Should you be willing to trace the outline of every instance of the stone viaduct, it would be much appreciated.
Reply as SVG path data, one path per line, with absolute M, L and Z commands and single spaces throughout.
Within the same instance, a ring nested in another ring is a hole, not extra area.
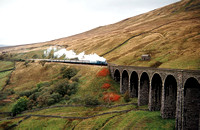
M 112 78 L 116 81 L 120 83 L 120 91 L 122 94 L 129 91 L 130 97 L 138 97 L 138 106 L 147 105 L 150 111 L 158 111 L 160 110 L 162 118 L 175 118 L 176 124 L 175 128 L 180 130 L 185 129 L 200 130 L 200 70 L 188 70 L 166 69 L 154 68 L 144 67 L 124 66 L 120 66 L 112 64 L 109 64 L 108 67 L 110 71 Z

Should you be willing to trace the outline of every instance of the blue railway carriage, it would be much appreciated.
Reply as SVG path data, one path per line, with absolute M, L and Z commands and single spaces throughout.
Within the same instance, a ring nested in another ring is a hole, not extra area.
M 29 59 L 32 60 L 40 60 L 48 62 L 56 62 L 65 63 L 80 64 L 97 65 L 106 66 L 107 66 L 107 62 L 105 61 L 96 61 L 82 60 L 64 60 L 50 59 Z

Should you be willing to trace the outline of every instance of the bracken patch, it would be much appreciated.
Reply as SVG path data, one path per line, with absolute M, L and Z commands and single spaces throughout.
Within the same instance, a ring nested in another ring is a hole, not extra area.
M 97 73 L 97 76 L 101 76 L 105 77 L 105 76 L 109 75 L 109 70 L 107 68 L 103 68 L 102 70 Z
M 112 86 L 108 83 L 104 83 L 101 88 L 104 89 L 108 89 Z
M 120 99 L 120 95 L 119 95 L 115 93 L 112 92 L 108 93 L 104 93 L 103 100 L 106 102 L 114 102 L 119 100 Z

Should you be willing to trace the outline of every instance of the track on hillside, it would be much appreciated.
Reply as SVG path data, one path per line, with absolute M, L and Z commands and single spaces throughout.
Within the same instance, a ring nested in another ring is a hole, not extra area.
M 38 61 L 51 62 L 62 63 L 77 64 L 92 65 L 102 66 L 106 66 L 109 64 L 105 61 L 96 61 L 82 60 L 61 60 L 47 59 L 28 59 L 31 61 Z

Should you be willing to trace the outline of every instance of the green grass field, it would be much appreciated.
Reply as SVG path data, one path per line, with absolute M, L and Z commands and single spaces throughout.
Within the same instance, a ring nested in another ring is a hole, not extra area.
M 4 72 L 0 72 L 0 90 L 5 86 L 7 79 L 8 81 L 9 76 L 12 71 L 8 71 Z
M 8 81 L 9 76 L 12 71 L 7 71 L 3 72 L 0 72 L 0 90 L 5 86 L 7 79 Z M 14 63 L 10 61 L 0 61 L 0 71 L 5 70 L 6 70 L 14 68 Z
M 52 115 L 57 116 L 80 117 L 86 117 L 104 113 L 109 112 L 127 110 L 134 109 L 126 113 L 118 113 L 108 114 L 87 119 L 64 119 L 60 118 L 40 117 L 31 117 L 19 124 L 15 129 L 29 129 L 33 130 L 44 129 L 53 129 L 51 130 L 63 129 L 121 129 L 174 129 L 175 123 L 174 119 L 167 120 L 160 117 L 160 111 L 155 112 L 145 111 L 137 111 L 136 112 L 137 108 L 142 109 L 147 109 L 147 106 L 142 106 L 138 107 L 134 105 L 123 106 L 110 108 L 106 107 L 61 107 L 46 109 L 38 111 L 32 112 L 28 112 L 20 115 L 30 115 L 28 114 L 37 115 Z M 64 100 L 55 104 L 55 105 L 76 104 L 83 104 L 84 98 L 90 96 L 98 99 L 101 104 L 106 105 L 110 104 L 111 105 L 123 104 L 126 103 L 123 99 L 124 95 L 120 95 L 121 97 L 118 101 L 114 102 L 105 102 L 103 99 L 103 94 L 106 93 L 113 92 L 119 95 L 119 86 L 109 75 L 105 76 L 97 76 L 98 72 L 102 70 L 105 67 L 95 66 L 82 66 L 63 64 L 47 63 L 44 67 L 37 63 L 30 63 L 26 68 L 23 63 L 16 63 L 16 69 L 11 77 L 11 82 L 7 89 L 13 88 L 16 92 L 13 96 L 15 97 L 20 92 L 34 88 L 35 84 L 39 83 L 42 81 L 47 81 L 54 80 L 60 77 L 59 70 L 64 66 L 77 68 L 79 70 L 77 75 L 75 77 L 79 78 L 79 88 L 77 94 L 71 95 L 70 100 Z M 23 119 L 24 118 L 17 119 L 0 121 L 0 129 L 3 129 L 14 124 Z M 0 107 L 0 111 L 11 111 L 14 102 L 11 102 Z M 102 85 L 105 83 L 108 83 L 112 86 L 108 89 L 102 89 Z M 133 98 L 129 103 L 137 103 L 137 98 Z M 36 82 L 31 82 L 32 79 Z M 44 75 L 40 73 L 41 71 Z M 4 76 L 5 74 L 1 74 Z M 25 79 L 28 78 L 28 80 Z
M 39 117 L 31 117 L 28 119 L 19 124 L 20 125 L 14 128 L 17 129 L 27 129 L 27 128 L 32 130 L 45 129 L 50 129 L 54 130 L 61 129 L 77 129 L 75 130 L 84 129 L 113 129 L 120 130 L 125 129 L 123 130 L 130 129 L 137 129 L 141 130 L 146 129 L 173 130 L 175 126 L 175 122 L 174 119 L 162 119 L 160 116 L 160 112 L 158 111 L 153 112 L 147 111 L 137 111 L 133 110 L 127 113 L 116 113 L 99 116 L 87 119 L 70 119 Z M 51 115 L 72 116 L 85 117 L 85 114 L 89 115 L 93 115 L 95 113 L 101 113 L 109 111 L 113 111 L 117 109 L 115 108 L 107 108 L 101 109 L 93 108 L 80 107 L 76 108 L 56 108 L 43 110 L 39 112 L 26 113 L 25 115 L 32 114 Z M 7 123 L 12 124 L 17 123 L 19 120 L 15 119 L 13 120 L 1 121 L 0 123 L 0 127 L 1 129 L 2 125 Z M 132 105 L 131 106 L 121 107 L 116 108 L 119 110 L 123 109 L 132 108 L 136 106 Z
M 0 61 L 0 71 L 4 70 L 11 69 L 14 67 L 14 62 L 8 61 Z

